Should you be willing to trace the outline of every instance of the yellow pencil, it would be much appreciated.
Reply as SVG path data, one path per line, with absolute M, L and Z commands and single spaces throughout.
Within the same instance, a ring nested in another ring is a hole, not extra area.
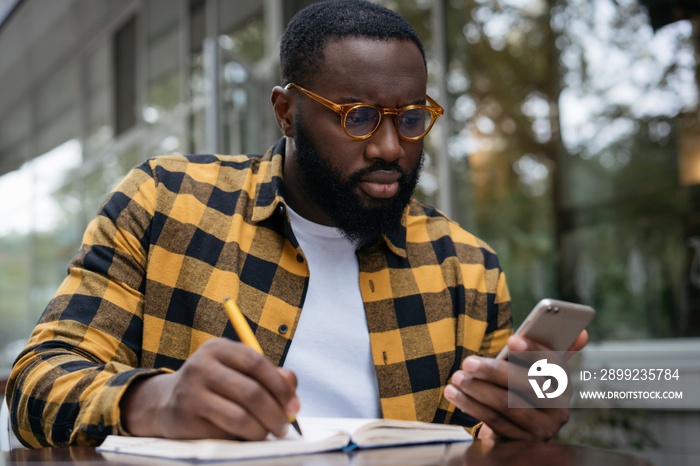
M 250 347 L 261 355 L 264 355 L 263 351 L 252 330 L 248 324 L 244 316 L 234 301 L 228 298 L 225 298 L 223 304 L 224 309 L 230 320 L 234 329 L 242 342 Z M 302 433 L 298 423 L 294 416 L 289 416 L 288 420 L 299 434 L 302 435 Z

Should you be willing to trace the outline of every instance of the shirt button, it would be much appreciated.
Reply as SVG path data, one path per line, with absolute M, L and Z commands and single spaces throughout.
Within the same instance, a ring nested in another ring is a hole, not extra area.
M 288 330 L 288 326 L 285 324 L 281 324 L 278 328 L 279 332 L 282 334 L 286 334 Z
M 304 258 L 301 254 L 297 254 L 296 260 L 300 263 L 304 262 Z

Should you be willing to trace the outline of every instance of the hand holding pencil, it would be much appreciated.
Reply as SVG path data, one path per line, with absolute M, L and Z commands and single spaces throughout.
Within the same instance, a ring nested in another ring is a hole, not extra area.
M 278 367 L 266 357 L 261 356 L 257 346 L 249 340 L 249 336 L 242 337 L 246 330 L 237 330 L 238 335 L 250 344 L 238 342 L 225 338 L 215 338 L 208 340 L 189 356 L 178 370 L 170 373 L 148 374 L 134 380 L 128 387 L 120 402 L 120 411 L 123 428 L 132 435 L 181 439 L 206 439 L 262 440 L 270 433 L 278 437 L 284 436 L 288 430 L 290 414 L 296 414 L 299 409 L 299 400 L 295 392 L 296 378 L 292 372 Z
M 242 342 L 254 349 L 259 355 L 265 355 L 260 345 L 242 313 L 235 302 L 229 298 L 225 298 L 223 305 L 226 312 L 235 330 Z M 302 434 L 300 427 L 293 415 L 288 415 L 288 419 L 290 423 L 301 436 Z

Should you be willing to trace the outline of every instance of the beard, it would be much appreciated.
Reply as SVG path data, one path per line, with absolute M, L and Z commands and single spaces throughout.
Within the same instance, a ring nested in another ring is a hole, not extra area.
M 295 123 L 296 163 L 299 170 L 304 192 L 331 220 L 348 240 L 360 244 L 372 241 L 400 226 L 403 213 L 410 200 L 418 181 L 420 172 L 424 159 L 423 151 L 416 166 L 410 171 L 405 170 L 396 162 L 377 161 L 374 165 L 355 172 L 346 180 L 332 167 L 328 161 L 320 157 L 313 144 L 302 128 L 300 114 L 298 114 Z M 395 171 L 400 173 L 398 194 L 388 199 L 363 199 L 358 194 L 358 184 L 364 175 L 379 170 Z

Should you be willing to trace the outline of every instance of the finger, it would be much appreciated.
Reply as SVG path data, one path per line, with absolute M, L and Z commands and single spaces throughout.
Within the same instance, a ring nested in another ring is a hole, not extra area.
M 464 369 L 453 374 L 453 383 L 459 386 L 462 380 L 472 378 L 479 379 L 506 389 L 512 390 L 516 392 L 529 394 L 532 391 L 528 381 L 528 367 L 535 361 L 533 360 L 528 363 L 512 358 L 509 360 L 500 360 L 492 358 L 486 358 L 475 356 L 470 356 L 463 361 L 462 368 Z M 462 389 L 467 392 L 465 384 Z
M 462 362 L 461 367 L 465 377 L 475 378 L 488 381 L 501 387 L 508 387 L 508 362 L 504 360 L 500 360 L 492 358 L 487 358 L 471 355 Z
M 575 353 L 571 352 L 554 351 L 547 346 L 536 341 L 520 336 L 513 336 L 512 338 L 515 344 L 520 348 L 525 346 L 525 349 L 517 351 L 511 351 L 509 359 L 509 362 L 528 368 L 538 360 L 545 359 L 549 362 L 559 365 L 568 372 L 566 365 L 566 361 Z
M 293 389 L 296 390 L 296 389 L 298 385 L 298 381 L 296 376 L 295 373 L 289 370 L 280 367 L 279 366 L 278 371 L 282 377 L 284 377 Z
M 548 360 L 559 362 L 563 369 L 569 371 L 559 356 L 551 352 L 533 351 L 513 351 L 508 360 L 496 360 L 489 358 L 482 358 L 478 360 L 479 368 L 471 373 L 470 376 L 498 384 L 511 391 L 535 395 L 529 382 L 529 371 L 532 364 L 546 355 Z M 476 362 L 468 362 L 464 365 L 468 368 L 476 368 Z
M 199 438 L 238 439 L 254 440 L 264 438 L 268 431 L 253 419 L 239 406 L 213 392 L 200 388 L 192 389 L 193 384 L 184 379 L 174 389 L 177 393 L 173 401 L 172 409 L 166 411 L 162 420 L 163 429 L 159 435 L 168 438 L 190 439 Z
M 527 352 L 513 353 L 509 363 L 508 372 L 509 390 L 527 401 L 527 405 L 522 406 L 511 403 L 511 407 L 518 408 L 522 407 L 553 408 L 568 407 L 572 396 L 572 385 L 566 382 L 571 379 L 570 370 L 565 358 L 565 354 L 560 352 L 535 351 Z M 554 374 L 549 373 L 547 369 L 542 372 L 543 368 L 549 366 L 556 367 L 557 371 L 561 371 L 565 374 L 564 381 Z M 543 393 L 535 388 L 534 382 L 543 390 L 548 393 L 547 398 L 543 398 Z M 560 383 L 564 383 L 564 392 L 560 391 Z M 548 394 L 553 394 L 556 390 L 557 394 L 554 398 L 550 398 Z
M 534 408 L 533 404 L 525 401 L 513 387 L 502 387 L 495 385 L 488 381 L 473 378 L 468 376 L 461 377 L 459 372 L 452 377 L 452 385 L 469 397 L 497 412 L 504 413 L 507 417 L 511 417 L 522 427 L 526 428 L 528 419 L 524 409 L 511 409 L 511 407 L 516 408 Z M 532 391 L 528 385 L 529 391 Z
M 459 389 L 452 384 L 448 384 L 445 389 L 444 394 L 446 399 L 452 403 L 463 412 L 483 421 L 490 426 L 493 431 L 499 436 L 514 439 L 526 439 L 530 437 L 526 429 L 514 423 L 495 409 L 483 403 Z
M 233 370 L 221 364 L 217 376 L 210 379 L 208 385 L 211 390 L 230 402 L 240 406 L 247 413 L 249 418 L 253 418 L 268 431 L 279 437 L 284 436 L 287 430 L 287 415 L 285 409 L 263 384 L 257 379 L 243 372 Z M 280 376 L 278 384 L 287 384 L 286 380 Z M 235 416 L 236 423 L 242 421 L 241 416 Z
M 231 402 L 239 404 L 271 432 L 278 436 L 284 435 L 287 429 L 285 406 L 289 402 L 286 398 L 294 393 L 292 388 L 269 360 L 244 344 L 220 338 L 209 341 L 193 354 L 183 367 L 183 373 L 192 372 L 190 379 L 198 383 L 205 383 L 208 390 L 214 391 Z
M 209 392 L 203 396 L 207 399 L 200 408 L 201 416 L 209 422 L 201 429 L 206 431 L 206 438 L 234 439 L 247 440 L 263 440 L 271 430 L 266 426 L 249 411 L 239 404 L 233 403 L 228 398 Z M 198 431 L 197 437 L 204 438 Z
M 222 339 L 223 343 L 217 350 L 217 355 L 221 363 L 255 380 L 273 396 L 283 411 L 293 413 L 295 408 L 299 403 L 298 399 L 294 400 L 296 396 L 295 390 L 281 374 L 277 367 L 267 358 L 259 354 L 244 344 Z
M 509 351 L 543 351 L 552 352 L 551 348 L 537 342 L 529 339 L 520 335 L 512 335 L 508 341 Z M 569 359 L 577 352 L 584 348 L 590 338 L 587 330 L 583 329 L 567 351 L 565 359 Z
M 495 433 L 488 425 L 489 424 L 484 423 L 479 430 L 477 435 L 477 439 L 491 442 L 495 439 L 497 439 L 497 435 Z
M 470 404 L 463 405 L 457 404 L 464 400 L 450 389 L 445 389 L 445 396 L 459 408 L 477 418 L 486 422 L 500 435 L 506 435 L 510 438 L 529 438 L 524 436 L 510 437 L 522 430 L 530 433 L 530 438 L 541 440 L 551 438 L 568 418 L 568 409 L 535 409 L 537 400 L 529 385 L 518 385 L 516 381 L 523 382 L 527 380 L 526 369 L 507 362 L 511 372 L 520 372 L 521 377 L 511 377 L 512 383 L 508 386 L 504 387 L 491 383 L 490 379 L 484 380 L 473 376 L 463 371 L 457 371 L 452 378 L 452 386 L 464 395 L 466 401 L 473 400 L 478 406 Z M 570 398 L 571 390 L 567 386 L 568 392 L 563 396 Z M 488 418 L 483 416 L 493 416 Z
M 518 428 L 525 430 L 527 427 L 527 416 L 517 416 L 525 410 L 509 410 L 509 391 L 505 388 L 491 384 L 490 382 L 478 379 L 467 377 L 460 379 L 459 374 L 455 374 L 452 384 L 467 400 L 478 404 L 476 408 L 486 413 L 477 415 L 472 411 L 476 407 L 472 405 L 465 406 L 470 414 L 490 424 L 488 421 L 496 417 L 494 413 L 498 414 L 498 418 L 508 419 L 510 424 L 517 425 Z M 461 401 L 461 397 L 457 396 L 457 401 Z M 528 406 L 530 405 L 522 404 L 518 406 Z M 483 417 L 485 415 L 491 416 L 487 418 Z M 498 423 L 503 424 L 503 419 Z M 455 403 L 456 406 L 461 407 Z
M 516 409 L 508 408 L 508 394 L 503 393 L 501 389 L 489 385 L 485 382 L 472 379 L 470 391 L 466 393 L 453 385 L 448 385 L 445 390 L 445 397 L 461 410 L 468 413 L 472 416 L 485 422 L 493 431 L 498 436 L 511 439 L 546 441 L 551 440 L 559 430 L 562 425 L 567 422 L 570 410 L 561 408 L 555 409 L 536 409 L 532 408 Z M 515 394 L 511 394 L 515 406 L 527 406 L 526 402 Z
M 286 406 L 286 414 L 289 416 L 295 416 L 299 412 L 301 407 L 299 398 L 296 394 L 296 390 L 298 383 L 296 375 L 292 372 L 288 370 L 281 368 L 277 368 L 280 374 L 289 384 L 293 391 L 294 395 L 290 401 Z
M 529 338 L 519 335 L 515 335 L 509 338 L 509 345 L 512 351 L 529 352 L 554 352 L 551 348 L 543 344 Z M 510 345 L 512 339 L 514 345 L 521 349 L 513 349 L 511 343 Z

